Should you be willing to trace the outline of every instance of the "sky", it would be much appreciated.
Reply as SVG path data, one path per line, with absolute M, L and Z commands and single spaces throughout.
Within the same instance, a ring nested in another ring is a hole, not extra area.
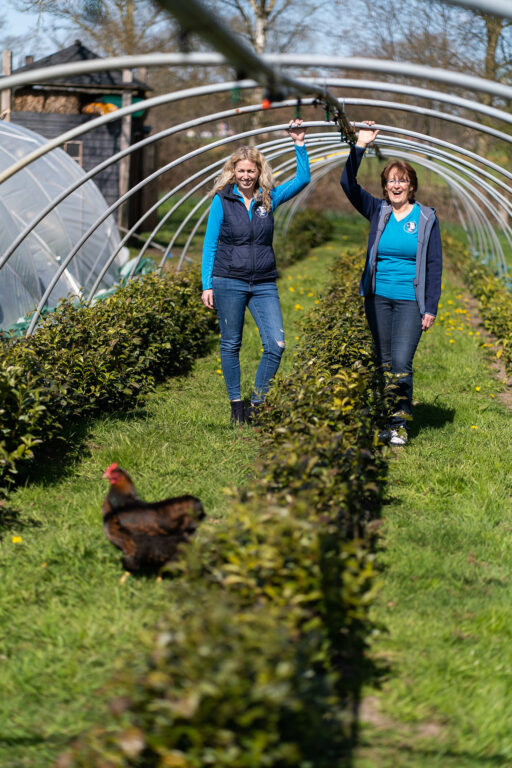
M 39 14 L 36 12 L 20 12 L 14 9 L 11 2 L 4 0 L 0 13 L 4 20 L 4 25 L 2 29 L 2 37 L 7 36 L 18 36 L 21 38 L 16 45 L 11 46 L 13 57 L 13 67 L 20 66 L 24 63 L 25 55 L 34 55 L 39 58 L 58 49 L 53 40 L 48 40 L 44 34 L 40 34 L 38 40 L 34 39 L 31 35 L 27 35 L 28 31 L 37 29 L 38 21 L 40 26 Z

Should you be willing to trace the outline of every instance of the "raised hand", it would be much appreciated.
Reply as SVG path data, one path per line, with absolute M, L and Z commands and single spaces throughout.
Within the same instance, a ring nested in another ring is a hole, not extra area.
M 303 120 L 299 118 L 296 119 L 289 121 L 289 128 L 286 130 L 294 142 L 294 143 L 300 146 L 304 145 L 304 140 L 305 134 L 307 129 L 302 127 Z
M 362 147 L 366 147 L 375 140 L 376 136 L 378 135 L 379 131 L 371 128 L 375 123 L 375 121 L 367 120 L 369 121 L 363 121 L 365 125 L 370 127 L 367 129 L 359 129 L 356 145 Z

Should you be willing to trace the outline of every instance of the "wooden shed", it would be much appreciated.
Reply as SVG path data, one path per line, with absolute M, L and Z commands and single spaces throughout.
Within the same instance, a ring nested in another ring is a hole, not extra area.
M 33 130 L 47 138 L 53 138 L 75 127 L 86 123 L 98 115 L 119 108 L 127 93 L 133 102 L 144 99 L 151 88 L 142 80 L 135 78 L 131 70 L 114 70 L 68 77 L 62 77 L 54 81 L 19 87 L 10 94 L 9 109 L 3 104 L 3 118 Z M 146 124 L 147 110 L 133 113 L 131 119 L 115 120 L 67 143 L 63 147 L 87 172 L 129 144 L 134 144 L 149 134 L 152 129 Z M 96 175 L 94 179 L 109 205 L 113 203 L 125 192 L 151 173 L 157 166 L 156 147 L 152 144 L 130 154 L 128 160 L 115 163 Z M 45 67 L 100 58 L 78 40 L 71 46 L 35 61 L 28 57 L 24 66 L 14 70 L 13 74 Z M 123 225 L 132 226 L 138 219 L 157 199 L 156 184 L 132 196 L 123 213 Z M 145 220 L 144 229 L 154 225 L 154 221 Z M 3 75 L 7 74 L 4 53 Z

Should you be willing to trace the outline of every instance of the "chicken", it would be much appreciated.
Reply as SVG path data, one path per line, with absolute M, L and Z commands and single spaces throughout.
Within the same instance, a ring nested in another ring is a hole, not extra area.
M 189 494 L 156 502 L 145 502 L 139 498 L 129 475 L 114 462 L 106 470 L 102 476 L 110 481 L 110 489 L 102 505 L 103 523 L 105 534 L 109 541 L 124 553 L 123 565 L 126 571 L 135 572 L 142 570 L 157 569 L 175 556 L 180 543 L 186 541 L 196 529 L 199 521 L 205 516 L 201 500 Z

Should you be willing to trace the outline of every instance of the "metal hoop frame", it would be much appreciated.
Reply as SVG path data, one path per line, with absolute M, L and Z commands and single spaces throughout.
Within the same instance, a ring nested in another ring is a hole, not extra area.
M 354 70 L 435 82 L 512 99 L 512 87 L 459 73 L 405 63 L 360 58 L 284 55 L 255 56 L 251 51 L 250 65 L 242 70 L 256 76 L 254 80 L 242 79 L 193 88 L 152 98 L 99 117 L 48 142 L 1 173 L 0 181 L 4 181 L 39 157 L 75 137 L 141 109 L 154 108 L 177 101 L 238 89 L 252 89 L 272 78 L 274 91 L 296 96 L 274 101 L 272 108 L 294 106 L 299 95 L 303 106 L 307 106 L 319 100 L 330 109 L 338 109 L 343 116 L 345 105 L 361 106 L 413 113 L 452 123 L 511 144 L 512 136 L 496 127 L 485 125 L 472 119 L 413 104 L 361 97 L 337 99 L 327 88 L 385 91 L 460 107 L 505 123 L 512 123 L 512 114 L 456 95 L 411 85 L 325 76 L 321 82 L 312 78 L 294 79 L 284 74 L 286 67 Z M 492 260 L 500 274 L 505 275 L 506 265 L 503 250 L 494 230 L 495 225 L 501 230 L 508 245 L 512 248 L 512 230 L 504 218 L 512 214 L 512 173 L 462 146 L 393 125 L 375 125 L 382 132 L 376 142 L 383 156 L 388 156 L 392 147 L 394 156 L 409 158 L 436 173 L 451 189 L 460 220 L 473 250 Z M 238 43 L 229 57 L 218 54 L 156 54 L 95 60 L 12 75 L 1 79 L 0 90 L 24 84 L 52 80 L 60 76 L 128 67 L 232 65 L 236 56 L 244 58 L 249 51 Z M 223 138 L 187 153 L 157 170 L 118 199 L 84 234 L 61 262 L 34 314 L 27 333 L 33 333 L 41 312 L 59 279 L 90 235 L 114 211 L 140 189 L 174 168 L 211 151 L 251 137 L 285 130 L 286 125 L 267 125 Z M 34 229 L 66 196 L 102 170 L 142 147 L 189 129 L 242 114 L 253 114 L 262 111 L 262 105 L 251 105 L 199 117 L 169 128 L 146 138 L 95 167 L 80 180 L 66 189 L 30 222 L 0 257 L 1 270 L 20 244 Z M 338 135 L 332 131 L 337 125 L 324 120 L 305 123 L 319 132 L 308 134 L 307 141 L 313 164 L 311 186 L 282 209 L 276 226 L 285 234 L 293 216 L 310 194 L 321 177 L 343 161 L 346 152 L 340 144 L 339 132 L 344 125 L 337 119 Z M 169 209 L 142 247 L 132 269 L 131 276 L 159 230 L 187 199 L 209 184 L 223 160 L 217 160 L 190 176 L 167 193 L 160 201 L 145 212 L 122 240 L 120 248 L 157 207 L 189 186 L 183 197 Z M 177 239 L 197 215 L 178 262 L 178 269 L 187 257 L 188 249 L 209 209 L 207 194 L 201 198 L 176 229 L 162 258 L 161 269 Z M 259 147 L 272 159 L 286 157 L 290 152 L 289 140 L 278 139 L 266 142 Z M 197 0 L 172 1 L 176 15 L 195 13 L 200 6 Z M 446 1 L 484 10 L 508 0 Z M 108 258 L 86 300 L 90 302 L 116 252 Z M 294 163 L 285 158 L 276 169 L 285 175 Z M 225 29 L 214 32 L 222 47 L 225 43 Z M 321 158 L 336 144 L 335 157 Z

